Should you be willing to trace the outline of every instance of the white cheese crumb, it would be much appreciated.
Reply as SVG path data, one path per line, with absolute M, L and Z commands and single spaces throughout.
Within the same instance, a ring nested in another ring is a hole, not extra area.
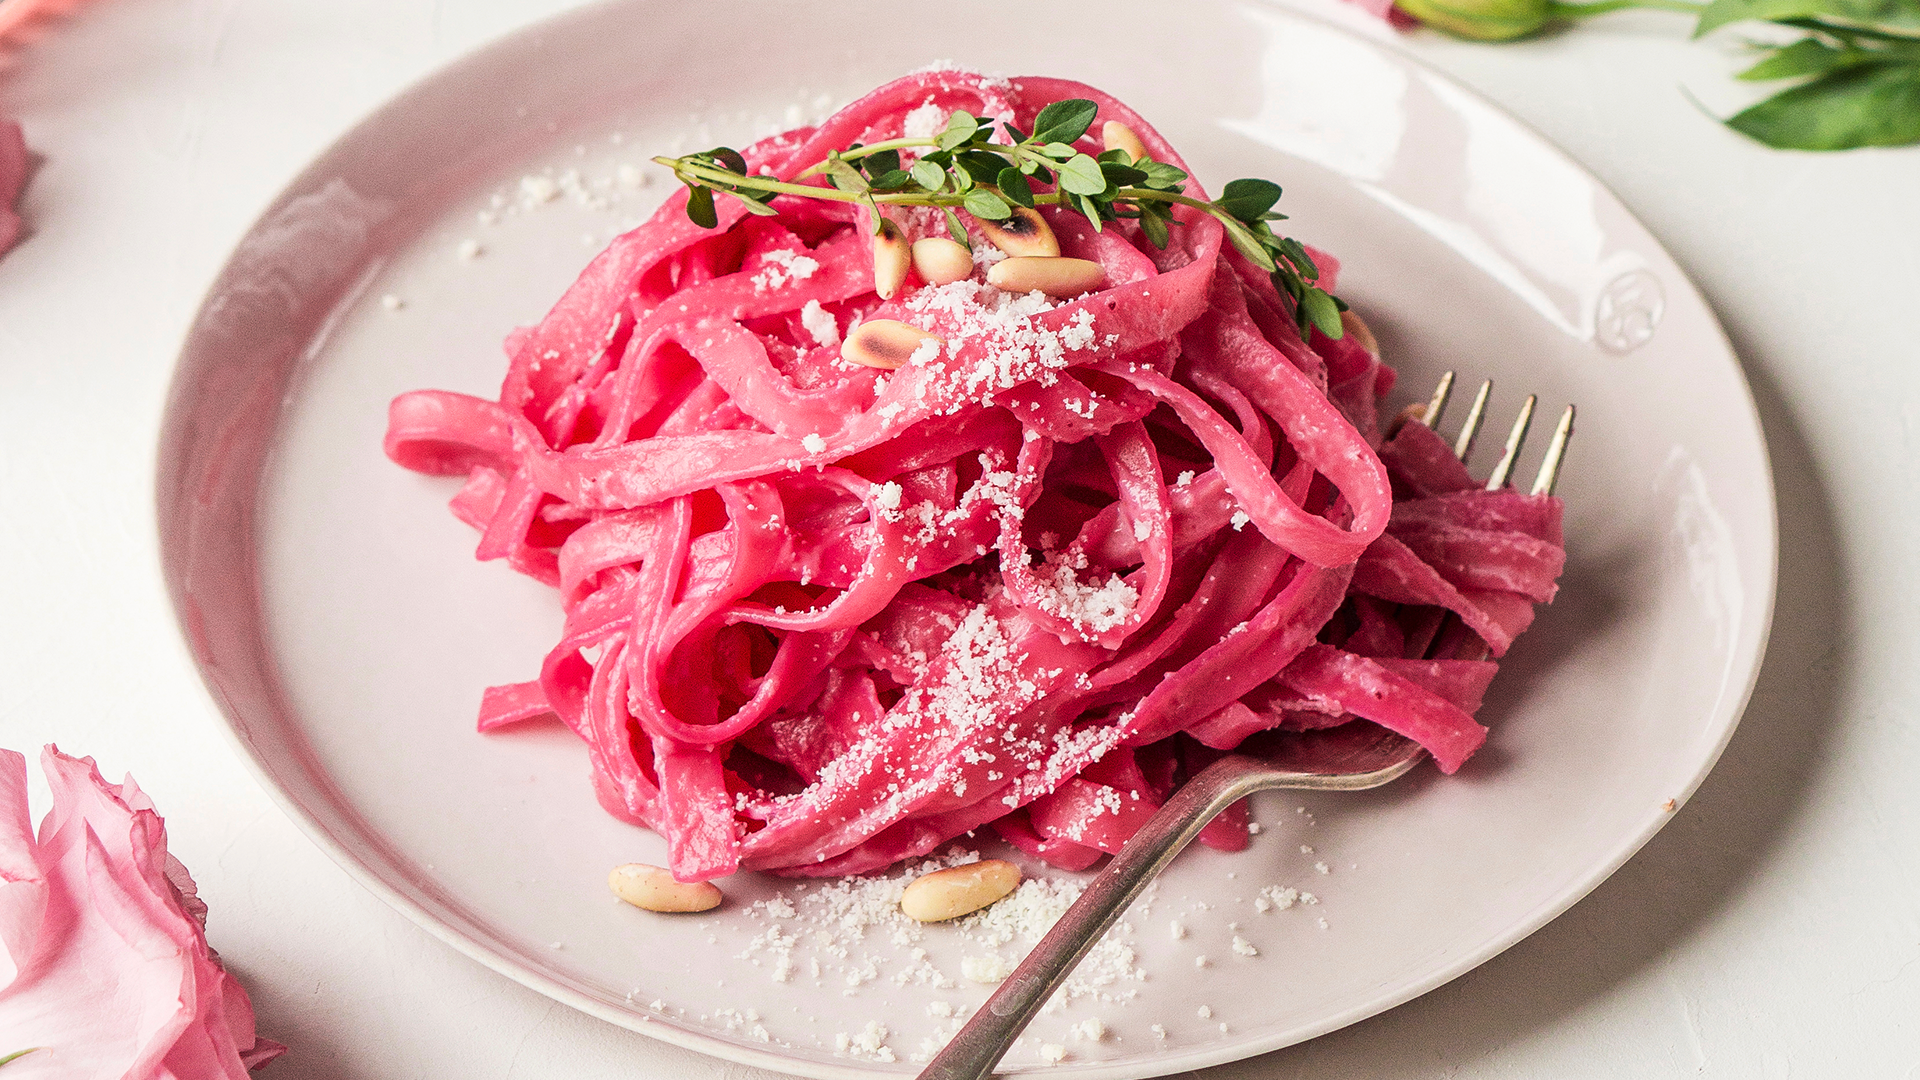
M 1187 930 L 1183 923 L 1177 920 L 1173 920 L 1170 924 L 1170 935 L 1173 940 L 1179 940 L 1184 939 L 1187 935 Z
M 817 344 L 824 347 L 832 347 L 840 344 L 840 337 L 835 316 L 824 309 L 819 300 L 810 298 L 801 308 L 800 317 L 803 328 L 811 335 Z
M 1299 849 L 1302 854 L 1315 854 L 1315 849 L 1311 846 L 1306 844 L 1302 844 Z
M 1272 910 L 1286 910 L 1302 900 L 1302 894 L 1290 887 L 1275 885 L 1270 885 L 1263 888 L 1254 900 L 1254 908 L 1263 913 Z
M 1329 925 L 1327 920 L 1324 916 L 1317 919 L 1317 923 L 1320 929 L 1325 930 L 1329 929 Z
M 1011 974 L 1012 966 L 1007 960 L 996 954 L 966 956 L 962 960 L 962 976 L 973 982 L 990 985 L 1002 982 Z
M 529 207 L 553 201 L 561 192 L 560 185 L 551 177 L 540 175 L 527 175 L 522 177 L 519 183 L 519 190 L 522 199 Z
M 827 444 L 823 437 L 817 433 L 810 433 L 802 439 L 803 448 L 810 453 L 821 453 L 827 448 Z
M 1258 949 L 1242 936 L 1235 935 L 1232 940 L 1232 949 L 1237 956 L 1254 957 L 1259 955 Z
M 1156 1023 L 1150 1025 L 1150 1031 L 1156 1039 L 1164 1041 L 1167 1037 L 1167 1031 L 1164 1025 Z
M 902 120 L 902 134 L 908 138 L 931 138 L 944 129 L 948 118 L 948 112 L 930 98 L 925 103 L 909 112 Z
M 1203 1004 L 1198 1007 L 1197 1012 L 1198 1017 L 1202 1019 L 1207 1019 L 1211 1018 L 1213 1014 L 1210 1007 Z
M 1236 510 L 1230 519 L 1230 523 L 1235 531 L 1241 531 L 1251 520 L 1250 516 L 1243 510 Z
M 404 302 L 401 297 L 391 293 L 382 296 L 380 301 L 383 308 L 389 311 L 398 311 L 404 306 Z
M 874 1021 L 869 1021 L 863 1030 L 853 1035 L 843 1032 L 835 1034 L 834 1042 L 836 1051 L 849 1056 L 887 1063 L 895 1062 L 896 1058 L 891 1048 L 884 1044 L 889 1033 L 887 1028 Z
M 1250 822 L 1247 827 L 1249 835 L 1257 835 L 1261 833 L 1263 826 L 1257 822 Z
M 1205 955 L 1196 955 L 1193 965 L 1197 968 L 1204 968 L 1210 965 L 1210 959 Z
M 933 363 L 938 359 L 940 348 L 940 340 L 931 336 L 922 339 L 908 358 L 908 363 L 917 366 L 923 367 Z
M 1330 867 L 1325 861 L 1319 861 L 1314 864 L 1314 868 L 1318 873 L 1325 874 L 1330 874 Z
M 767 251 L 763 256 L 766 265 L 750 279 L 756 291 L 782 287 L 790 282 L 804 280 L 810 277 L 820 269 L 820 263 L 816 260 L 790 248 Z
M 893 481 L 889 481 L 877 486 L 874 491 L 874 499 L 875 505 L 884 511 L 894 511 L 899 509 L 903 496 L 903 490 L 900 484 Z
M 469 238 L 461 241 L 456 250 L 459 257 L 464 260 L 472 260 L 480 256 L 484 250 L 481 244 L 475 239 Z
M 1065 1059 L 1067 1052 L 1065 1045 L 1050 1043 L 1042 1043 L 1038 1049 L 1039 1056 L 1043 1063 L 1050 1065 L 1057 1065 Z
M 1106 1033 L 1106 1029 L 1102 1021 L 1096 1016 L 1085 1020 L 1074 1026 L 1072 1030 L 1073 1037 L 1087 1041 L 1094 1042 L 1100 1042 Z

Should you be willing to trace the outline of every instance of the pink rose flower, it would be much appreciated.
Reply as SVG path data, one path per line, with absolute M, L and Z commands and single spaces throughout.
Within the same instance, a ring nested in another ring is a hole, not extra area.
M 4 254 L 18 238 L 23 224 L 13 208 L 26 182 L 29 162 L 21 128 L 17 123 L 0 118 L 0 254 Z
M 4 1080 L 40 1078 L 119 1080 L 238 1080 L 285 1049 L 256 1037 L 249 999 L 208 946 L 202 930 L 206 911 L 185 868 L 167 853 L 164 823 L 130 777 L 120 787 L 105 783 L 91 758 L 71 759 L 49 745 L 41 760 L 54 800 L 36 839 L 30 829 L 24 756 L 0 749 L 0 1056 L 37 1046 L 3 1068 Z

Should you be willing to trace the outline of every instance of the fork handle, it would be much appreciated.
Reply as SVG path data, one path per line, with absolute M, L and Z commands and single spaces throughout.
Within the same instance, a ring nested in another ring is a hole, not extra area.
M 1209 766 L 1182 787 L 1133 836 L 1012 973 L 921 1072 L 919 1080 L 985 1080 L 1011 1045 L 1082 959 L 1154 877 L 1215 817 L 1236 801 L 1256 791 L 1282 784 L 1297 776 L 1250 757 L 1230 754 Z

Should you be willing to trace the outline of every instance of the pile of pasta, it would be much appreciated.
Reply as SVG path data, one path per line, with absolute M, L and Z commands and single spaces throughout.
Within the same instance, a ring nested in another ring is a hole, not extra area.
M 422 389 L 392 402 L 386 452 L 407 469 L 466 478 L 451 508 L 482 533 L 477 552 L 554 586 L 565 611 L 565 631 L 533 680 L 486 691 L 480 729 L 556 715 L 587 744 L 597 797 L 610 812 L 663 834 L 677 878 L 703 880 L 745 868 L 806 875 L 867 873 L 985 827 L 1047 863 L 1078 869 L 1117 849 L 1184 779 L 1225 752 L 1288 732 L 1374 723 L 1420 743 L 1445 773 L 1455 771 L 1487 736 L 1473 717 L 1496 663 L 1554 590 L 1563 561 L 1558 500 L 1477 486 L 1436 435 L 1418 422 L 1384 433 L 1377 404 L 1395 380 L 1358 324 L 1340 339 L 1300 334 L 1288 304 L 1207 214 L 1183 209 L 1163 251 L 1125 219 L 1096 230 L 1076 212 L 1042 207 L 1065 255 L 1099 262 L 1106 284 L 1076 299 L 1002 293 L 983 281 L 995 251 L 973 222 L 974 278 L 877 296 L 867 207 L 781 196 L 770 218 L 719 199 L 717 229 L 688 221 L 684 191 L 596 257 L 540 324 L 513 333 L 499 399 Z M 1077 82 L 932 71 L 887 84 L 818 125 L 765 140 L 743 151 L 750 170 L 790 179 L 834 150 L 901 136 L 918 109 L 999 117 L 1027 130 L 1047 102 L 1083 97 L 1135 131 L 1154 160 L 1186 166 L 1149 123 L 1115 100 Z M 909 323 L 939 339 L 894 371 L 846 363 L 838 342 L 854 325 L 882 318 Z M 1246 845 L 1245 818 L 1225 815 L 1202 838 L 1224 848 Z M 938 212 L 903 212 L 907 236 L 945 235 Z M 1328 288 L 1338 267 L 1316 252 Z

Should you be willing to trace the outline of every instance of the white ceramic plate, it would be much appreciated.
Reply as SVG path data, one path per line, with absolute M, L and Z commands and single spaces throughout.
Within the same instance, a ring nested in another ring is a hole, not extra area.
M 554 728 L 478 737 L 471 722 L 482 686 L 530 677 L 559 624 L 548 590 L 469 557 L 475 538 L 444 510 L 450 485 L 402 472 L 379 453 L 387 400 L 415 386 L 493 392 L 506 330 L 537 318 L 601 243 L 648 212 L 668 186 L 659 169 L 622 173 L 655 152 L 733 143 L 813 116 L 900 72 L 946 57 L 992 71 L 1074 76 L 1114 92 L 1156 121 L 1213 187 L 1238 175 L 1280 179 L 1296 233 L 1343 258 L 1342 292 L 1367 314 L 1412 389 L 1450 367 L 1499 379 L 1498 424 L 1531 389 L 1550 415 L 1577 400 L 1582 425 L 1564 478 L 1571 557 L 1561 596 L 1514 651 L 1485 707 L 1493 741 L 1457 778 L 1424 771 L 1377 793 L 1272 799 L 1257 806 L 1265 830 L 1247 854 L 1188 853 L 1129 924 L 1141 980 L 1123 979 L 1044 1017 L 1007 1065 L 1035 1069 L 1039 1042 L 1063 1044 L 1075 1077 L 1146 1077 L 1232 1060 L 1306 1039 L 1393 1006 L 1468 970 L 1559 914 L 1630 856 L 1691 794 L 1732 732 L 1760 658 L 1773 598 L 1775 539 L 1771 486 L 1756 417 L 1734 358 L 1702 299 L 1657 242 L 1591 176 L 1515 121 L 1444 78 L 1377 45 L 1259 2 L 1190 0 L 1179 19 L 1127 22 L 1099 3 L 1028 5 L 1016 33 L 992 20 L 958 20 L 934 33 L 900 26 L 897 5 L 846 0 L 830 22 L 769 1 L 731 8 L 635 2 L 592 7 L 511 38 L 431 78 L 364 122 L 302 174 L 248 236 L 211 294 L 184 352 L 165 429 L 159 502 L 166 570 L 188 639 L 245 750 L 284 805 L 350 872 L 443 939 L 500 972 L 604 1019 L 739 1061 L 821 1078 L 894 1071 L 986 994 L 981 985 L 914 982 L 913 946 L 950 979 L 984 947 L 936 930 L 902 946 L 877 931 L 844 959 L 801 939 L 788 982 L 748 942 L 768 925 L 745 905 L 789 886 L 764 878 L 727 884 L 737 903 L 709 918 L 652 917 L 613 902 L 602 882 L 615 862 L 663 859 L 658 839 L 608 818 L 589 795 L 584 749 Z M 1270 883 L 1309 889 L 1320 903 L 1261 913 L 1252 901 Z M 892 1065 L 856 1055 L 868 1023 L 882 1024 Z M 1093 1016 L 1108 1032 L 1096 1041 L 1071 1033 Z

